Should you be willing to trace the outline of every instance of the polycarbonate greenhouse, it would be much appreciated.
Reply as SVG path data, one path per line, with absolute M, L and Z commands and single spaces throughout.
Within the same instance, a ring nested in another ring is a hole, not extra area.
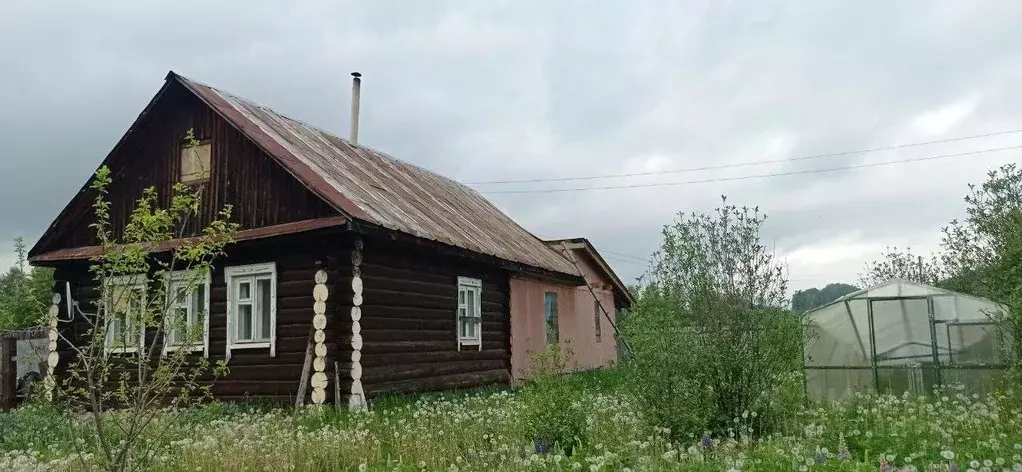
M 962 384 L 970 393 L 987 394 L 996 386 L 1006 367 L 1002 353 L 1003 339 L 993 320 L 1003 308 L 992 301 L 900 279 L 895 279 L 880 285 L 852 293 L 806 313 L 811 329 L 804 348 L 807 394 L 816 401 L 840 400 L 857 391 L 920 395 L 931 393 L 936 386 Z

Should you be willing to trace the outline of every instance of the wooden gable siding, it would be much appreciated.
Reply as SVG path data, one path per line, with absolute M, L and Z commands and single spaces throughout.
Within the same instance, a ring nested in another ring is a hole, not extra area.
M 244 230 L 338 214 L 330 206 L 295 179 L 282 167 L 247 138 L 179 84 L 172 84 L 157 101 L 135 130 L 108 159 L 113 181 L 109 189 L 111 220 L 115 235 L 121 234 L 135 203 L 145 188 L 152 186 L 157 189 L 162 206 L 169 204 L 173 185 L 180 180 L 180 152 L 185 133 L 191 129 L 198 140 L 209 140 L 211 144 L 211 177 L 204 187 L 200 217 L 189 223 L 186 233 L 191 236 L 200 232 L 225 204 L 233 205 L 232 217 Z M 97 245 L 94 233 L 89 226 L 92 222 L 92 192 L 88 191 L 78 196 L 68 217 L 52 241 L 46 241 L 40 252 L 58 249 Z
M 340 307 L 341 298 L 333 295 L 346 280 L 339 274 L 351 274 L 351 268 L 345 247 L 350 244 L 350 236 L 332 229 L 307 234 L 281 236 L 269 241 L 242 243 L 229 247 L 227 259 L 215 263 L 210 290 L 210 326 L 209 359 L 213 363 L 226 357 L 226 303 L 227 291 L 223 267 L 268 262 L 276 262 L 277 286 L 276 356 L 270 357 L 268 348 L 233 350 L 228 364 L 229 374 L 214 381 L 212 391 L 215 398 L 226 401 L 252 400 L 277 404 L 293 403 L 300 383 L 309 333 L 312 326 L 314 276 L 319 267 L 327 270 L 331 296 L 327 301 L 327 325 L 325 330 L 327 347 L 328 403 L 333 402 L 334 382 L 334 360 L 349 360 L 350 353 L 339 352 L 338 348 L 350 350 L 350 342 L 339 346 L 336 341 L 341 332 L 350 333 L 348 314 L 350 294 L 345 308 Z M 95 313 L 100 292 L 97 284 L 83 264 L 64 264 L 57 269 L 55 290 L 63 295 L 65 281 L 71 282 L 72 296 L 87 313 Z M 81 345 L 89 325 L 79 317 L 72 323 L 59 323 L 63 334 Z M 59 349 L 60 361 L 57 370 L 58 379 L 64 376 L 74 353 L 66 343 L 60 342 Z M 343 369 L 341 389 L 346 393 L 350 387 L 350 372 Z M 155 330 L 147 332 L 147 343 L 154 342 Z M 66 310 L 63 302 L 60 307 L 60 317 L 66 320 Z M 206 374 L 201 380 L 212 381 L 212 377 Z
M 410 248 L 382 238 L 365 239 L 361 269 L 363 300 L 361 308 L 362 366 L 361 380 L 366 396 L 370 398 L 385 394 L 474 387 L 491 384 L 505 384 L 510 382 L 510 332 L 508 274 L 500 269 L 454 257 L 445 257 L 422 247 Z M 457 279 L 460 275 L 482 280 L 482 351 L 476 346 L 466 346 L 458 350 L 455 314 L 457 303 Z

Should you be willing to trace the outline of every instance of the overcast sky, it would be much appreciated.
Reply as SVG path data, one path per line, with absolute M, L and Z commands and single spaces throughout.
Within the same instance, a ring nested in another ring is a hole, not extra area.
M 1022 128 L 1022 28 L 1022 2 L 839 1 L 543 1 L 385 2 L 115 1 L 65 2 L 0 0 L 0 153 L 0 267 L 12 263 L 9 241 L 23 235 L 31 245 L 103 159 L 172 70 L 344 136 L 347 132 L 351 70 L 364 73 L 360 142 L 464 182 L 619 174 L 781 159 L 942 139 Z M 726 194 L 730 203 L 757 205 L 769 215 L 765 237 L 789 266 L 792 288 L 805 288 L 835 281 L 854 282 L 857 271 L 887 245 L 935 249 L 941 226 L 962 214 L 967 182 L 981 182 L 987 170 L 1016 159 L 1020 150 L 834 172 L 659 187 L 488 196 L 518 222 L 543 238 L 588 236 L 627 282 L 644 272 L 642 260 L 657 247 L 660 229 L 680 211 L 708 211 Z M 482 191 L 565 188 L 689 181 L 836 167 L 1020 145 L 1022 134 L 831 158 L 641 177 L 544 183 L 476 186 Z

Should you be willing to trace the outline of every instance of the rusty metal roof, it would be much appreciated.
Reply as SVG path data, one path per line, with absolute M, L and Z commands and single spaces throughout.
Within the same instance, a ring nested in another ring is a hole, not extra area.
M 432 240 L 528 266 L 577 277 L 580 273 L 568 260 L 515 222 L 474 190 L 453 180 L 364 146 L 353 146 L 345 140 L 320 129 L 287 117 L 247 100 L 171 72 L 167 80 L 178 80 L 278 161 L 313 192 L 353 219 L 422 238 Z

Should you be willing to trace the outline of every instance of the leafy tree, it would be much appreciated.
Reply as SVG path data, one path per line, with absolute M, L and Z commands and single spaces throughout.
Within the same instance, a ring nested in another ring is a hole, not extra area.
M 878 285 L 893 279 L 901 279 L 931 285 L 937 285 L 946 274 L 939 258 L 932 256 L 927 258 L 913 253 L 911 247 L 906 247 L 903 251 L 897 247 L 888 247 L 879 259 L 867 264 L 859 275 L 859 283 L 864 287 L 870 287 Z
M 797 291 L 792 298 L 792 311 L 796 313 L 803 313 L 811 309 L 828 304 L 841 297 L 859 290 L 859 288 L 852 285 L 841 283 L 832 283 L 827 285 L 822 289 L 813 288 Z
M 50 295 L 53 285 L 53 270 L 48 268 L 26 268 L 26 245 L 21 237 L 15 239 L 14 244 L 16 258 L 15 265 L 4 274 L 0 276 L 0 331 L 19 329 L 41 324 L 43 316 L 50 301 Z
M 722 433 L 735 425 L 734 418 L 749 418 L 750 412 L 756 412 L 755 427 L 767 429 L 781 421 L 776 392 L 801 392 L 802 321 L 785 309 L 787 280 L 782 266 L 760 241 L 760 229 L 766 218 L 758 209 L 728 205 L 725 199 L 721 207 L 709 214 L 680 214 L 674 223 L 664 227 L 662 244 L 653 257 L 647 284 L 623 325 L 624 333 L 633 344 L 634 358 L 631 363 L 637 395 L 649 416 L 671 430 L 678 439 L 710 429 Z
M 990 298 L 1006 306 L 1009 312 L 995 316 L 1007 339 L 1014 341 L 1012 352 L 1016 357 L 1022 352 L 1022 170 L 1014 164 L 1008 164 L 988 173 L 987 181 L 978 186 L 970 183 L 966 203 L 966 217 L 964 221 L 952 221 L 943 231 L 941 262 L 946 270 L 942 286 L 947 288 Z
M 186 347 L 202 345 L 204 322 L 189 326 L 178 314 L 175 302 L 181 294 L 192 292 L 206 276 L 214 259 L 224 255 L 224 247 L 232 241 L 237 225 L 229 222 L 229 205 L 196 237 L 190 237 L 189 224 L 196 220 L 200 207 L 201 188 L 195 189 L 176 183 L 168 208 L 160 208 L 158 194 L 153 187 L 145 189 L 137 201 L 120 238 L 115 238 L 110 221 L 110 204 L 106 195 L 111 181 L 109 168 L 103 167 L 96 174 L 91 187 L 96 196 L 93 205 L 96 218 L 92 226 L 105 252 L 92 261 L 91 271 L 102 290 L 95 316 L 78 314 L 76 320 L 88 324 L 87 332 L 80 339 L 61 338 L 74 352 L 66 373 L 57 389 L 57 398 L 70 408 L 88 410 L 93 437 L 90 442 L 95 456 L 105 469 L 115 471 L 144 469 L 161 445 L 159 438 L 184 414 L 179 408 L 209 396 L 210 383 L 202 383 L 198 379 L 211 371 L 214 377 L 227 371 L 223 360 L 213 367 L 205 357 L 194 355 L 189 349 L 163 350 L 165 334 L 173 330 L 176 340 Z M 171 271 L 183 271 L 186 275 L 170 293 L 166 284 Z M 108 283 L 113 277 L 127 278 L 127 287 L 142 285 L 141 292 Z M 169 256 L 154 256 L 169 247 Z

